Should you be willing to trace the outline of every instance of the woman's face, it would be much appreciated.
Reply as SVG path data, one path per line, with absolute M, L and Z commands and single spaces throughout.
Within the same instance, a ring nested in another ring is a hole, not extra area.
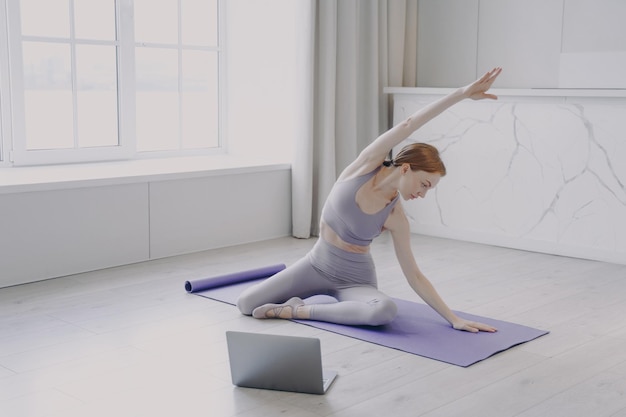
M 423 171 L 412 171 L 409 166 L 407 170 L 403 165 L 402 168 L 402 173 L 399 191 L 404 200 L 410 200 L 418 198 L 424 198 L 429 190 L 435 187 L 441 178 L 441 175 L 437 173 L 430 173 Z

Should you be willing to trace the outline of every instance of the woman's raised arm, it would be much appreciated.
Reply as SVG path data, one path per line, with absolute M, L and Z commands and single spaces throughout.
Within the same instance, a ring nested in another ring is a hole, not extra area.
M 382 134 L 362 151 L 354 162 L 342 173 L 342 177 L 357 175 L 369 172 L 379 166 L 385 160 L 391 149 L 407 138 L 415 131 L 450 107 L 466 98 L 477 100 L 484 99 L 498 99 L 495 95 L 486 93 L 501 72 L 501 68 L 494 68 L 472 83 L 464 87 L 459 88 L 434 102 L 420 109 L 403 121 Z

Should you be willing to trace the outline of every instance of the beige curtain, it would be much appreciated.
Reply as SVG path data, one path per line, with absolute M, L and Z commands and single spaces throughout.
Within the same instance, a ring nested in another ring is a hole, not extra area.
M 303 18 L 308 36 L 304 39 L 301 60 L 302 76 L 306 86 L 303 90 L 304 97 L 310 105 L 301 115 L 302 134 L 297 139 L 292 175 L 293 236 L 303 238 L 318 235 L 319 217 L 325 200 L 338 175 L 358 154 L 369 143 L 388 128 L 390 103 L 382 88 L 388 86 L 415 86 L 416 75 L 417 25 L 417 0 L 311 0 Z

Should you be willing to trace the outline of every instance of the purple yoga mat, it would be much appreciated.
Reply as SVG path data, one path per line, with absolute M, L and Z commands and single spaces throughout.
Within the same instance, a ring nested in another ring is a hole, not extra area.
M 460 366 L 467 367 L 471 365 L 512 347 L 533 340 L 549 332 L 517 324 L 456 311 L 454 312 L 461 317 L 491 325 L 499 330 L 495 333 L 472 333 L 454 330 L 447 321 L 426 304 L 393 298 L 398 307 L 398 315 L 390 324 L 378 327 L 362 326 L 347 326 L 331 323 L 295 320 L 300 323 L 347 336 Z M 313 300 L 307 299 L 308 304 Z
M 229 274 L 188 281 L 185 282 L 185 288 L 187 292 L 192 293 L 225 286 L 229 286 L 238 283 L 269 277 L 286 268 L 285 264 L 277 264 L 238 272 Z
M 491 325 L 499 329 L 497 333 L 470 333 L 455 330 L 431 308 L 425 304 L 398 299 L 394 299 L 398 307 L 398 316 L 388 325 L 375 327 L 367 326 L 349 326 L 323 322 L 296 320 L 296 322 L 358 339 L 456 365 L 466 367 L 512 347 L 533 340 L 549 332 L 517 324 L 460 312 L 456 312 L 459 316 Z M 233 284 L 196 292 L 196 295 L 235 305 L 238 296 L 245 289 L 261 281 L 266 278 L 254 279 L 246 281 L 239 280 Z M 330 297 L 316 296 L 305 300 L 308 304 L 320 302 L 329 302 Z

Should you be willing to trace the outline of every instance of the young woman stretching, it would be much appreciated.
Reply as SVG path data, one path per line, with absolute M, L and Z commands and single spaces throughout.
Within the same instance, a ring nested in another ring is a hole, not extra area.
M 405 147 L 390 161 L 386 159 L 391 149 L 407 138 L 410 134 L 454 104 L 464 99 L 497 99 L 495 95 L 486 93 L 502 70 L 495 68 L 476 81 L 457 90 L 420 110 L 376 139 L 342 172 L 330 193 L 321 214 L 320 237 L 312 249 L 303 259 L 259 284 L 246 290 L 239 298 L 237 304 L 242 313 L 257 318 L 307 319 L 351 325 L 383 325 L 393 321 L 398 309 L 392 299 L 378 290 L 375 269 L 369 250 L 370 242 L 384 230 L 390 230 L 396 255 L 402 270 L 412 289 L 429 305 L 451 324 L 454 329 L 475 332 L 484 331 L 493 332 L 497 329 L 485 324 L 466 320 L 453 313 L 418 267 L 411 250 L 409 224 L 399 199 L 410 200 L 425 196 L 429 190 L 435 187 L 446 172 L 437 149 L 427 144 L 412 144 Z M 333 296 L 338 302 L 325 304 L 305 304 L 302 298 L 321 294 Z

